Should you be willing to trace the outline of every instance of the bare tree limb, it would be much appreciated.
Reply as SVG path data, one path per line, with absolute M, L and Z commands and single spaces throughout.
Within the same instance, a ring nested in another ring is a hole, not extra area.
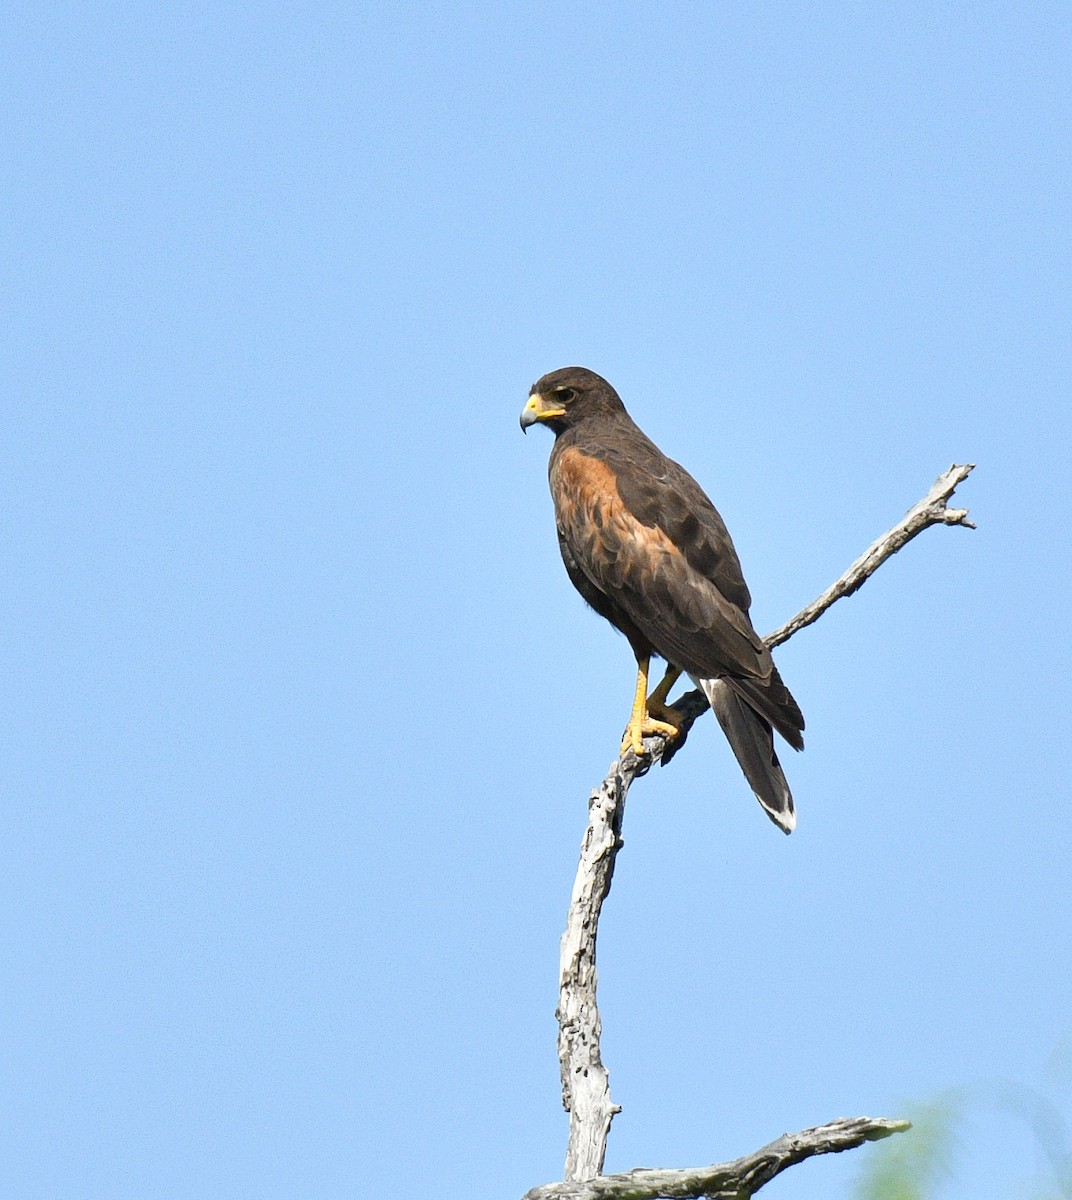
M 670 745 L 660 734 L 643 739 L 647 753 L 640 759 L 627 749 L 611 767 L 602 784 L 590 794 L 588 823 L 582 843 L 580 861 L 561 945 L 558 1048 L 564 1106 L 570 1114 L 570 1131 L 564 1175 L 567 1184 L 594 1178 L 602 1170 L 611 1121 L 620 1108 L 611 1099 L 608 1074 L 600 1055 L 601 1022 L 596 999 L 596 943 L 601 907 L 611 885 L 628 791 L 633 781 L 659 762 L 666 763 L 681 747 L 693 722 L 709 708 L 703 693 L 695 689 L 672 703 L 683 719 L 681 735 Z M 889 558 L 923 530 L 935 524 L 972 526 L 966 510 L 947 508 L 947 502 L 958 484 L 967 478 L 974 465 L 952 465 L 898 524 L 874 542 L 829 589 L 786 624 L 764 639 L 772 648 L 813 622 L 838 600 L 853 593 Z
M 790 621 L 766 637 L 765 642 L 771 648 L 783 643 L 801 629 L 812 623 L 839 599 L 852 595 L 884 562 L 922 531 L 934 524 L 959 525 L 975 529 L 966 509 L 951 509 L 946 505 L 956 487 L 974 470 L 974 464 L 954 465 L 935 480 L 927 495 L 911 508 L 900 522 L 871 545 L 834 584 Z
M 589 798 L 589 815 L 560 954 L 560 992 L 557 1014 L 559 1025 L 558 1043 L 564 1106 L 570 1114 L 570 1129 L 564 1178 L 570 1180 L 590 1178 L 601 1172 L 612 1118 L 620 1109 L 611 1102 L 608 1073 L 600 1058 L 601 1019 L 596 1002 L 597 974 L 595 964 L 596 935 L 602 902 L 609 892 L 620 838 L 626 793 L 637 772 L 623 772 L 619 761 Z
M 813 1156 L 843 1151 L 909 1129 L 910 1122 L 861 1117 L 839 1119 L 826 1125 L 783 1136 L 757 1151 L 726 1164 L 684 1169 L 640 1169 L 581 1181 L 548 1184 L 529 1190 L 522 1200 L 702 1200 L 747 1200 L 785 1169 Z

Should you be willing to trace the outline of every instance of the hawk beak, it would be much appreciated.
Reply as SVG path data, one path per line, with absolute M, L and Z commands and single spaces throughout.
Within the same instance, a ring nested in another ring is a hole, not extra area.
M 548 403 L 540 393 L 533 393 L 529 398 L 522 411 L 520 418 L 520 427 L 524 432 L 532 425 L 564 414 L 565 409 L 552 403 Z

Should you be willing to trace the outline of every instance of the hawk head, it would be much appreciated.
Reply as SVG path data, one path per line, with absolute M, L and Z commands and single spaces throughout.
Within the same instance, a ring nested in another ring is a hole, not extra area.
M 529 398 L 521 413 L 520 424 L 523 431 L 537 422 L 547 425 L 557 434 L 594 415 L 623 412 L 625 407 L 614 389 L 604 378 L 586 368 L 573 366 L 559 369 L 544 376 L 533 385 Z

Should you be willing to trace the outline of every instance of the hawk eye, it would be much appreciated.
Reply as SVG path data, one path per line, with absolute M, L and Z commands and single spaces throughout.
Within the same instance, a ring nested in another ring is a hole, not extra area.
M 576 393 L 574 389 L 566 387 L 556 389 L 555 394 L 559 402 L 566 405 L 575 399 Z

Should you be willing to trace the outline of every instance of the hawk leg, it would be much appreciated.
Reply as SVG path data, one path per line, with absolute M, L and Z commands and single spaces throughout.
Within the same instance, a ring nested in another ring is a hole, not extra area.
M 672 739 L 680 733 L 679 717 L 676 711 L 666 706 L 665 701 L 667 694 L 680 674 L 675 668 L 668 668 L 666 674 L 649 699 L 647 695 L 648 674 L 650 662 L 650 656 L 644 656 L 637 659 L 637 683 L 631 717 L 622 742 L 621 752 L 631 749 L 638 758 L 645 753 L 642 739 L 645 735 L 660 734 Z M 658 712 L 660 717 L 669 719 L 657 719 L 650 714 L 652 710 Z
M 671 689 L 682 674 L 681 669 L 668 665 L 664 677 L 647 699 L 647 710 L 649 715 L 674 726 L 676 732 L 680 733 L 681 714 L 674 708 L 667 705 L 666 700 Z

